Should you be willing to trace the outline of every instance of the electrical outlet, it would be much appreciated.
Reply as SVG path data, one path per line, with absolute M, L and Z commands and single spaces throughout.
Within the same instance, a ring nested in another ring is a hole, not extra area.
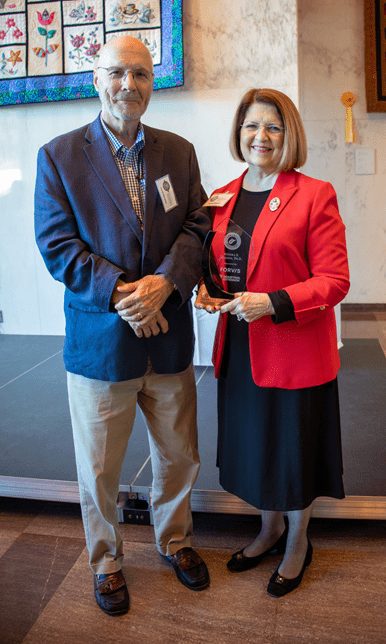
M 148 496 L 136 493 L 126 493 L 120 492 L 117 505 L 118 517 L 118 521 L 121 523 L 125 523 L 149 525 L 153 525 L 152 513 Z
M 149 510 L 140 510 L 123 508 L 122 513 L 122 519 L 119 521 L 122 523 L 136 524 L 151 525 L 151 518 Z

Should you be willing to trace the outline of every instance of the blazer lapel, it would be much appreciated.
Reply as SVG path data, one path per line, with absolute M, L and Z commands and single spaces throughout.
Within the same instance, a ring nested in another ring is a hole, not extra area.
M 232 197 L 226 205 L 222 207 L 216 207 L 214 216 L 213 221 L 213 231 L 220 227 L 225 230 L 231 217 L 240 192 L 245 174 L 246 174 L 247 170 L 245 170 L 241 176 L 229 184 L 228 185 L 226 191 L 229 192 L 234 193 Z M 212 194 L 216 194 L 216 192 L 221 195 L 224 191 L 222 190 L 217 190 Z
M 144 154 L 145 188 L 146 195 L 145 202 L 144 233 L 144 242 L 143 247 L 145 252 L 150 239 L 157 199 L 157 189 L 155 181 L 161 177 L 163 173 L 164 147 L 162 143 L 159 142 L 155 131 L 147 126 L 144 126 L 145 139 Z
M 89 127 L 86 133 L 86 143 L 84 147 L 84 151 L 97 176 L 103 185 L 105 189 L 131 228 L 141 244 L 143 236 L 141 228 L 118 168 L 113 158 L 109 144 L 101 124 L 99 116 Z
M 230 193 L 234 193 L 230 200 L 223 206 L 218 206 L 214 208 L 214 213 L 212 225 L 212 230 L 216 233 L 213 237 L 211 244 L 211 249 L 216 259 L 217 268 L 218 272 L 221 277 L 222 285 L 225 290 L 227 289 L 227 284 L 224 278 L 225 273 L 223 271 L 227 263 L 225 252 L 224 239 L 228 231 L 228 226 L 241 189 L 243 180 L 247 169 L 241 176 L 226 186 L 226 192 Z M 212 194 L 224 194 L 225 188 L 215 191 Z
M 280 173 L 272 190 L 261 212 L 253 231 L 248 260 L 247 277 L 249 279 L 256 266 L 267 235 L 276 221 L 281 216 L 285 216 L 285 209 L 290 200 L 297 189 L 295 178 L 296 178 L 295 170 L 287 173 Z M 279 207 L 275 210 L 270 210 L 270 203 L 275 198 L 279 199 Z

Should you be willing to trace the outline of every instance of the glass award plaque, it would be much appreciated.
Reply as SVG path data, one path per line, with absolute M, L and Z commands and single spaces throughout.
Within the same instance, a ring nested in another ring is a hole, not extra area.
M 251 235 L 232 220 L 226 219 L 214 229 L 209 231 L 205 239 L 203 247 L 202 264 L 203 278 L 207 293 L 201 298 L 200 305 L 217 307 L 234 298 L 234 293 L 245 291 L 246 283 L 247 265 L 251 241 Z

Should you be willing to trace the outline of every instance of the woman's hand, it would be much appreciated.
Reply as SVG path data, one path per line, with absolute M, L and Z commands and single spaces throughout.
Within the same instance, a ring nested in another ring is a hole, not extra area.
M 236 315 L 238 320 L 244 320 L 248 322 L 252 322 L 266 315 L 274 315 L 275 312 L 270 299 L 267 293 L 257 293 L 245 292 L 243 293 L 236 293 L 234 299 L 221 307 L 220 312 L 224 313 L 228 312 L 232 315 Z
M 222 300 L 214 301 L 208 293 L 204 283 L 202 282 L 199 286 L 196 299 L 194 304 L 195 308 L 199 309 L 204 310 L 209 313 L 214 313 L 220 310 L 221 305 L 223 301 Z

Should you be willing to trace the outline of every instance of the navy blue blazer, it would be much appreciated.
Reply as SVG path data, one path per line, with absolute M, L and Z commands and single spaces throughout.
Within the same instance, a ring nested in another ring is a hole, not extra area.
M 194 341 L 190 298 L 192 289 L 200 277 L 202 242 L 210 226 L 208 214 L 202 206 L 205 196 L 201 186 L 199 169 L 193 145 L 177 135 L 145 126 L 144 158 L 146 193 L 144 229 L 142 233 L 99 118 L 90 124 L 56 138 L 39 150 L 35 196 L 35 230 L 37 243 L 49 272 L 66 286 L 64 302 L 66 325 L 64 360 L 67 371 L 91 378 L 110 381 L 118 381 L 140 377 L 145 373 L 149 357 L 156 373 L 176 373 L 185 369 L 192 360 Z M 131 282 L 147 274 L 165 274 L 178 288 L 167 300 L 162 310 L 169 323 L 168 333 L 146 339 L 136 337 L 129 324 L 121 320 L 109 302 L 118 277 Z M 165 214 L 154 180 L 167 174 L 170 176 L 179 205 Z

